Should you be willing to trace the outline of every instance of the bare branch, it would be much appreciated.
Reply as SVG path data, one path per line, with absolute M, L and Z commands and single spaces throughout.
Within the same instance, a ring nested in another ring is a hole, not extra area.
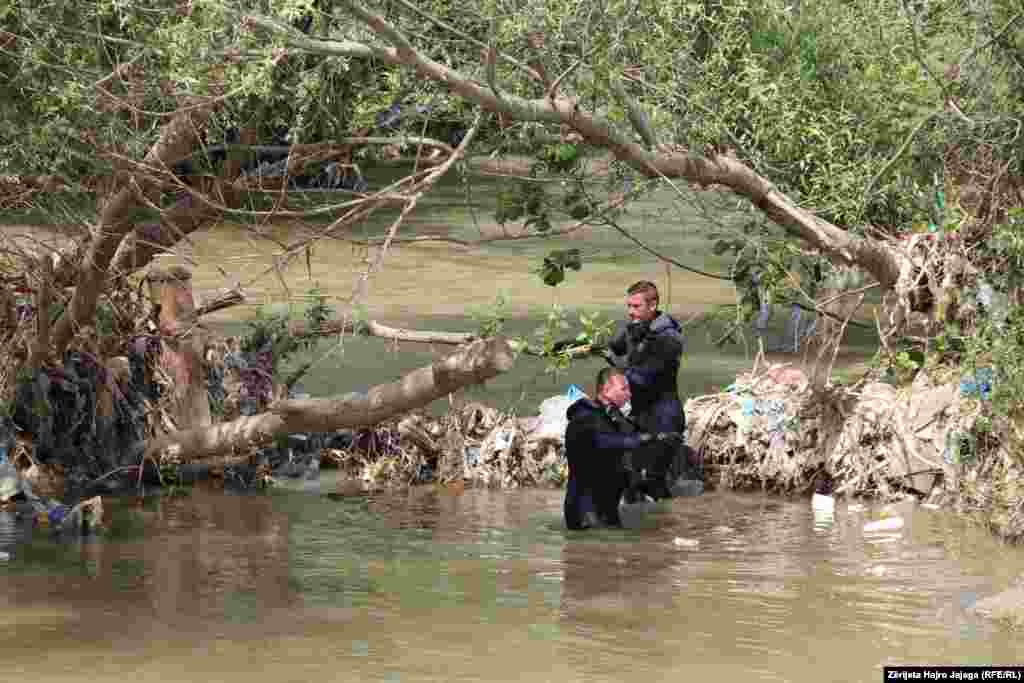
M 449 24 L 420 9 L 406 0 L 395 0 L 399 5 L 442 28 L 481 48 L 488 48 L 489 46 L 481 41 L 463 32 Z M 501 60 L 514 66 L 522 71 L 533 80 L 544 81 L 542 75 L 529 66 L 501 52 L 497 52 L 497 57 Z
M 388 249 L 399 227 L 409 213 L 413 210 L 424 193 L 441 177 L 445 174 L 458 159 L 462 156 L 479 129 L 482 117 L 478 114 L 473 124 L 461 141 L 458 147 L 442 165 L 430 171 L 416 189 L 416 193 L 410 198 L 400 214 L 393 223 L 383 244 L 378 252 L 374 261 L 360 280 L 352 297 L 352 303 L 356 305 L 365 294 L 370 275 L 379 270 Z
M 197 460 L 267 444 L 277 437 L 300 432 L 323 432 L 354 427 L 371 426 L 391 417 L 425 405 L 468 385 L 481 383 L 510 369 L 514 362 L 512 350 L 503 338 L 491 338 L 464 346 L 447 358 L 414 371 L 397 381 L 372 388 L 365 394 L 350 393 L 336 398 L 285 400 L 272 404 L 267 412 L 208 427 L 175 432 L 150 442 L 143 457 L 158 460 L 163 456 L 179 461 Z
M 40 368 L 47 362 L 50 352 L 50 311 L 52 300 L 53 271 L 51 258 L 45 254 L 38 257 L 38 264 L 40 277 L 37 291 L 36 312 L 36 339 L 32 348 L 28 366 L 34 370 Z
M 78 269 L 77 285 L 70 303 L 53 330 L 54 355 L 60 356 L 80 326 L 94 316 L 96 303 L 103 290 L 109 267 L 123 239 L 134 227 L 129 213 L 137 205 L 136 192 L 148 184 L 145 178 L 132 177 L 104 206 L 90 244 Z M 196 131 L 203 129 L 218 100 L 205 97 L 202 102 L 188 106 L 163 127 L 160 137 L 146 155 L 145 162 L 149 164 L 167 166 L 188 154 L 197 139 Z
M 637 238 L 630 232 L 621 226 L 614 220 L 608 219 L 607 223 L 617 231 L 645 251 L 649 253 L 665 263 L 668 263 L 680 269 L 710 278 L 728 281 L 733 281 L 732 277 L 706 272 L 681 263 L 670 257 L 664 255 L 650 247 Z
M 549 86 L 546 91 L 545 98 L 549 99 L 554 96 L 563 80 L 569 76 L 573 72 L 582 64 L 582 59 L 578 59 L 562 72 Z

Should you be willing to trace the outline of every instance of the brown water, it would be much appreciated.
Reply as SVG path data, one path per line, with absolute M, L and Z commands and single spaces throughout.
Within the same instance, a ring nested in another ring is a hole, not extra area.
M 809 503 L 718 492 L 674 502 L 641 530 L 569 533 L 561 525 L 561 491 L 439 492 L 433 489 L 359 497 L 330 495 L 336 484 L 327 477 L 311 488 L 245 496 L 195 490 L 190 497 L 115 501 L 109 534 L 83 542 L 58 542 L 37 531 L 32 541 L 13 546 L 9 518 L 0 516 L 0 547 L 13 555 L 0 565 L 0 660 L 5 680 L 60 681 L 420 681 L 433 680 L 670 681 L 713 675 L 720 681 L 879 681 L 883 664 L 1004 664 L 1024 662 L 1024 641 L 964 611 L 975 600 L 1007 587 L 1024 569 L 1024 556 L 936 511 L 904 509 L 905 529 L 885 535 L 863 533 L 861 526 L 879 511 L 849 512 L 841 504 L 832 520 L 815 519 Z M 697 547 L 684 547 L 676 538 L 698 541 Z
M 0 680 L 65 681 L 418 681 L 429 680 L 676 681 L 711 673 L 722 680 L 877 681 L 884 663 L 1015 663 L 1024 661 L 1024 647 L 1011 635 L 968 614 L 965 607 L 1012 584 L 1024 569 L 1024 556 L 953 519 L 930 511 L 903 511 L 908 525 L 896 535 L 865 537 L 860 528 L 874 514 L 838 512 L 833 520 L 816 522 L 808 503 L 715 493 L 675 503 L 643 530 L 570 534 L 561 527 L 561 491 L 439 493 L 433 489 L 360 497 L 333 496 L 337 484 L 327 477 L 310 490 L 241 496 L 197 490 L 187 497 L 108 501 L 113 519 L 109 534 L 82 542 L 62 542 L 37 532 L 30 541 L 9 513 L 0 512 L 0 584 Z M 368 312 L 382 322 L 425 329 L 472 330 L 466 312 L 504 292 L 510 300 L 507 332 L 530 334 L 553 303 L 621 316 L 622 290 L 638 278 L 658 281 L 665 308 L 682 319 L 735 299 L 728 283 L 672 272 L 610 231 L 595 231 L 574 239 L 500 242 L 469 253 L 434 244 L 398 244 L 369 286 Z M 318 240 L 310 253 L 267 271 L 276 254 L 317 226 L 218 226 L 197 234 L 166 261 L 192 266 L 197 292 L 243 283 L 252 303 L 215 317 L 217 325 L 236 325 L 265 303 L 300 314 L 307 290 L 316 285 L 342 313 L 367 256 L 365 249 L 337 239 Z M 336 394 L 392 380 L 449 352 L 448 348 L 349 338 L 328 340 L 293 363 L 316 359 L 303 388 L 314 395 Z M 709 254 L 705 219 L 660 195 L 635 205 L 622 220 L 653 245 L 698 268 L 727 273 L 728 262 Z M 601 361 L 581 361 L 556 378 L 538 360 L 523 357 L 512 371 L 466 393 L 466 397 L 531 415 L 541 400 L 574 383 L 588 387 Z M 492 191 L 477 187 L 470 203 L 455 182 L 424 200 L 401 234 L 442 232 L 465 239 L 494 233 Z M 678 379 L 685 397 L 728 383 L 751 363 L 744 348 L 712 346 L 712 336 L 691 328 L 689 352 Z M 544 286 L 532 271 L 550 249 L 581 247 L 586 264 L 557 289 Z M 381 235 L 392 217 L 380 211 L 359 233 Z M 860 339 L 851 357 L 871 353 L 871 339 Z

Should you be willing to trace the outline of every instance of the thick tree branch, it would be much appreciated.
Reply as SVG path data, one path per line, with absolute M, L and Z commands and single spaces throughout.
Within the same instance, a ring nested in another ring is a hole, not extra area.
M 722 154 L 705 157 L 690 154 L 687 150 L 661 145 L 650 151 L 633 141 L 605 118 L 585 113 L 574 99 L 565 97 L 528 100 L 509 93 L 496 94 L 491 88 L 417 52 L 405 36 L 382 17 L 371 12 L 352 0 L 341 0 L 347 10 L 378 35 L 398 47 L 363 46 L 362 50 L 388 63 L 410 67 L 419 74 L 443 85 L 455 94 L 487 110 L 504 114 L 514 119 L 567 125 L 578 132 L 589 144 L 609 149 L 617 158 L 648 177 L 682 178 L 702 186 L 721 185 L 746 198 L 778 225 L 838 263 L 866 268 L 886 289 L 894 286 L 899 278 L 903 259 L 886 244 L 861 238 L 819 218 L 795 204 L 768 181 L 740 161 Z M 351 44 L 331 41 L 313 41 L 290 29 L 276 28 L 274 23 L 254 17 L 252 23 L 272 30 L 290 46 L 318 53 L 353 56 Z
M 60 357 L 80 326 L 92 320 L 98 299 L 104 288 L 109 266 L 123 239 L 134 227 L 130 212 L 138 205 L 138 197 L 151 182 L 144 177 L 133 177 L 124 181 L 119 191 L 111 197 L 103 208 L 83 260 L 78 266 L 75 291 L 67 310 L 58 321 L 53 331 L 54 354 Z M 167 167 L 190 153 L 197 139 L 197 131 L 204 129 L 217 100 L 208 99 L 202 103 L 189 105 L 163 127 L 160 137 L 144 158 L 146 164 Z
M 336 398 L 287 400 L 273 403 L 267 412 L 208 427 L 175 432 L 153 441 L 146 449 L 145 457 L 157 460 L 164 457 L 177 461 L 191 461 L 268 444 L 277 437 L 300 432 L 321 432 L 375 425 L 389 418 L 423 406 L 469 385 L 478 384 L 509 370 L 515 358 L 508 342 L 500 337 L 475 342 L 459 349 L 452 355 L 431 365 L 414 371 L 397 381 L 372 388 L 365 394 L 350 393 Z

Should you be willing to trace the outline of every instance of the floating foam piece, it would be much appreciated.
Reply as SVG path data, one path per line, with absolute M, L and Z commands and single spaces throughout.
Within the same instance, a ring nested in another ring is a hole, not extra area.
M 904 525 L 904 520 L 899 517 L 892 517 L 865 524 L 863 528 L 864 532 L 885 531 L 902 529 Z
M 816 510 L 829 511 L 834 510 L 835 502 L 833 497 L 816 493 L 812 496 L 812 509 Z

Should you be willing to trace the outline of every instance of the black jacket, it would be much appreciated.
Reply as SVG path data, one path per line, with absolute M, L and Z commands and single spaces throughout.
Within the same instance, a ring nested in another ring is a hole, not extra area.
M 630 385 L 633 411 L 639 418 L 647 416 L 655 419 L 646 427 L 652 431 L 677 431 L 682 425 L 674 426 L 670 417 L 675 414 L 681 415 L 682 410 L 678 395 L 677 378 L 685 342 L 680 324 L 668 314 L 660 312 L 648 326 L 621 325 L 609 343 L 609 349 L 621 360 L 616 364 L 623 368 Z
M 582 397 L 567 409 L 568 423 L 565 442 L 569 473 L 564 509 L 567 526 L 572 529 L 584 528 L 585 514 L 590 511 L 604 524 L 619 525 L 618 506 L 619 498 L 627 483 L 623 462 L 624 454 L 641 447 L 642 443 L 632 424 L 614 407 L 609 407 Z

